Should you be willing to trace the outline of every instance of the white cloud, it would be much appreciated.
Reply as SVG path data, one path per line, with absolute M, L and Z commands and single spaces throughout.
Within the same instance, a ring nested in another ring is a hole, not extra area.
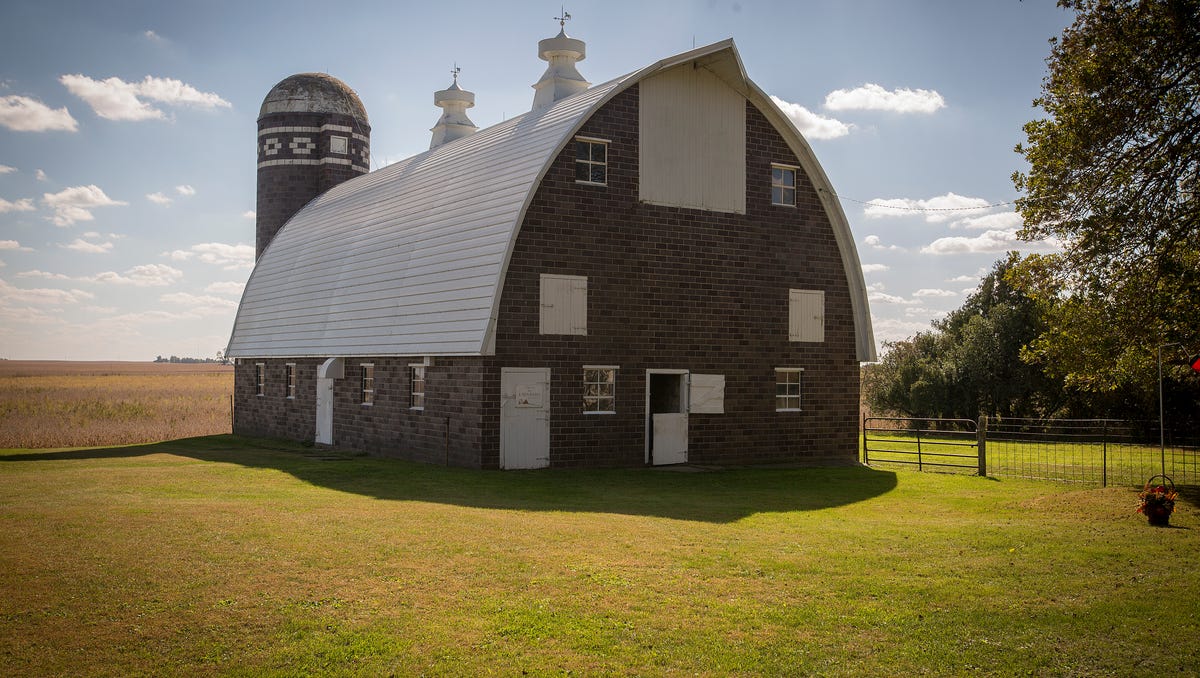
M 0 164 L 0 175 L 11 173 L 16 171 L 16 168 L 9 166 Z
M 47 181 L 47 176 L 43 169 L 36 169 L 35 176 L 36 180 L 41 181 Z
M 872 324 L 875 337 L 879 342 L 890 341 L 898 341 L 907 339 L 919 332 L 928 331 L 930 326 L 928 321 L 922 322 L 917 321 L 886 318 L 874 318 Z
M 148 40 L 152 42 L 159 43 L 166 42 L 166 39 L 162 37 L 152 30 L 147 30 L 143 32 L 143 36 Z
M 256 212 L 253 210 L 249 210 L 242 213 L 241 217 L 248 219 L 256 219 Z
M 31 199 L 19 199 L 14 202 L 10 202 L 0 197 L 0 214 L 9 212 L 32 211 L 36 209 Z
M 810 111 L 801 105 L 788 102 L 772 95 L 771 99 L 796 126 L 805 137 L 816 139 L 831 139 L 849 135 L 852 126 L 832 118 L 824 117 Z
M 98 283 L 135 286 L 140 287 L 167 286 L 183 278 L 183 272 L 167 265 L 161 264 L 147 264 L 135 266 L 121 274 L 110 271 L 79 279 Z
M 66 245 L 61 246 L 65 248 L 86 253 L 107 253 L 111 251 L 114 245 L 110 242 L 98 243 L 92 243 L 79 238 Z
M 30 304 L 36 306 L 72 304 L 94 298 L 95 294 L 79 289 L 66 290 L 43 288 L 24 289 L 13 286 L 4 280 L 0 280 L 0 304 Z
M 31 131 L 35 132 L 48 131 L 77 131 L 77 123 L 66 108 L 52 109 L 39 101 L 23 96 L 10 95 L 0 97 L 0 125 L 14 131 Z
M 954 297 L 958 296 L 958 293 L 952 291 L 941 289 L 924 288 L 916 290 L 913 294 L 914 297 L 937 297 L 941 298 Z
M 902 297 L 883 292 L 887 288 L 883 283 L 877 282 L 867 286 L 868 296 L 868 301 L 876 301 L 887 304 L 906 305 L 915 304 L 919 302 L 908 300 Z
M 169 293 L 160 296 L 160 300 L 165 303 L 170 304 L 178 310 L 204 316 L 226 314 L 237 309 L 237 302 L 224 298 L 207 295 L 195 295 L 188 293 Z
M 976 282 L 980 280 L 980 276 L 965 275 L 961 275 L 953 278 L 946 279 L 945 282 L 956 283 L 972 282 Z
M 149 201 L 159 205 L 168 206 L 174 201 L 161 192 L 155 192 L 145 196 Z
M 217 294 L 236 295 L 241 295 L 244 290 L 245 284 L 244 282 L 225 281 L 227 282 L 216 282 L 207 286 L 204 291 Z
M 954 212 L 984 209 L 990 206 L 987 200 L 957 195 L 951 191 L 946 194 L 927 199 L 916 199 L 904 198 L 871 200 L 864 208 L 864 216 L 868 218 L 877 218 L 905 216 L 909 213 L 916 212 L 924 213 L 925 220 L 930 223 L 945 222 L 952 218 Z
M 174 188 L 178 194 L 185 196 L 191 196 L 195 195 L 196 191 L 192 186 L 188 185 L 179 185 Z
M 80 221 L 89 221 L 95 219 L 90 210 L 98 207 L 127 205 L 128 203 L 111 199 L 98 187 L 94 185 L 71 187 L 54 194 L 48 193 L 43 194 L 43 202 L 54 210 L 55 214 L 51 221 L 59 226 L 67 226 Z
M 950 254 L 981 253 L 998 253 L 1019 248 L 1023 245 L 1028 247 L 1030 243 L 1023 243 L 1017 239 L 1015 230 L 990 230 L 978 236 L 972 237 L 964 237 L 960 236 L 940 238 L 921 249 L 922 253 L 941 255 Z
M 1023 220 L 1020 214 L 1015 212 L 1002 212 L 999 213 L 961 219 L 952 223 L 950 227 L 956 229 L 981 230 L 1014 230 L 1023 225 Z
M 890 266 L 883 264 L 864 264 L 860 267 L 864 274 L 867 273 L 882 272 L 890 270 Z
M 945 106 L 944 98 L 937 92 L 933 90 L 903 88 L 889 91 L 876 84 L 869 83 L 851 90 L 841 89 L 833 91 L 826 96 L 824 107 L 833 110 L 863 110 L 886 111 L 898 113 L 917 113 L 930 114 Z
M 141 81 L 130 83 L 113 76 L 100 82 L 80 74 L 68 74 L 60 77 L 60 82 L 73 94 L 84 100 L 96 114 L 105 119 L 135 121 L 150 119 L 164 119 L 167 115 L 143 99 L 171 105 L 184 105 L 207 109 L 232 106 L 215 93 L 202 92 L 176 79 L 147 76 Z
M 864 238 L 863 242 L 870 247 L 877 250 L 900 251 L 904 249 L 895 245 L 883 245 L 881 239 L 876 235 L 869 235 Z
M 21 246 L 17 240 L 0 240 L 0 250 L 17 251 L 21 251 L 28 252 L 33 251 L 32 248 Z
M 186 261 L 194 259 L 204 263 L 221 266 L 227 270 L 249 269 L 254 267 L 255 247 L 243 244 L 233 245 L 221 243 L 202 243 L 193 246 L 187 250 L 177 250 L 166 252 L 162 255 L 174 261 Z

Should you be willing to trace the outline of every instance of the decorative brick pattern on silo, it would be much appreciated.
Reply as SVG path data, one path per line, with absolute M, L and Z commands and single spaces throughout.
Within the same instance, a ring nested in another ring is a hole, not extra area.
M 328 75 L 308 73 L 289 77 L 275 86 L 264 100 L 258 121 L 257 150 L 258 174 L 256 216 L 256 258 L 260 256 L 280 228 L 298 211 L 319 194 L 342 182 L 368 172 L 370 168 L 370 128 L 365 110 L 356 94 L 342 82 Z

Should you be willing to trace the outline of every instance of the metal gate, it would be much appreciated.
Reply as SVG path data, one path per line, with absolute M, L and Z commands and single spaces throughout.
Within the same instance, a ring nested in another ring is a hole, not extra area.
M 925 419 L 866 417 L 863 421 L 863 464 L 899 464 L 916 466 L 920 470 L 941 470 L 951 472 L 969 470 L 986 477 L 986 426 L 970 419 Z

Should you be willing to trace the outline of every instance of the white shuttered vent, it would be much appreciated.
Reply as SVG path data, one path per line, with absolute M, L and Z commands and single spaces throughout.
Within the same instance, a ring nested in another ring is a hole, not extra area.
M 539 334 L 587 335 L 587 277 L 581 276 L 542 274 L 540 278 L 540 313 Z
M 824 342 L 824 291 L 816 290 L 804 290 L 790 289 L 789 294 L 789 341 L 798 342 Z

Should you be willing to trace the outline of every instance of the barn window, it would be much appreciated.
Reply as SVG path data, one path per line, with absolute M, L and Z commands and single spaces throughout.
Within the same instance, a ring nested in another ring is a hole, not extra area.
M 777 164 L 772 164 L 771 171 L 771 201 L 773 205 L 796 206 L 796 183 L 797 167 Z
M 789 341 L 796 342 L 824 342 L 824 292 L 819 290 L 806 290 L 790 289 L 789 294 Z
M 265 363 L 256 363 L 256 377 L 255 381 L 256 385 L 256 396 L 265 396 Z
M 607 184 L 607 146 L 609 142 L 605 140 L 585 137 L 576 137 L 576 182 L 603 186 Z
M 615 382 L 617 367 L 613 366 L 583 366 L 583 414 L 608 414 L 615 413 Z
M 540 305 L 539 334 L 587 335 L 587 276 L 580 276 L 541 274 L 540 279 Z
M 803 368 L 776 368 L 776 411 L 801 411 L 801 389 Z
M 425 365 L 410 365 L 410 408 L 416 410 L 423 410 L 425 401 Z
M 362 370 L 361 393 L 361 403 L 364 405 L 373 405 L 375 394 L 374 364 L 367 363 L 361 365 Z
M 288 363 L 286 366 L 286 398 L 291 399 L 295 399 L 296 387 L 296 363 Z

